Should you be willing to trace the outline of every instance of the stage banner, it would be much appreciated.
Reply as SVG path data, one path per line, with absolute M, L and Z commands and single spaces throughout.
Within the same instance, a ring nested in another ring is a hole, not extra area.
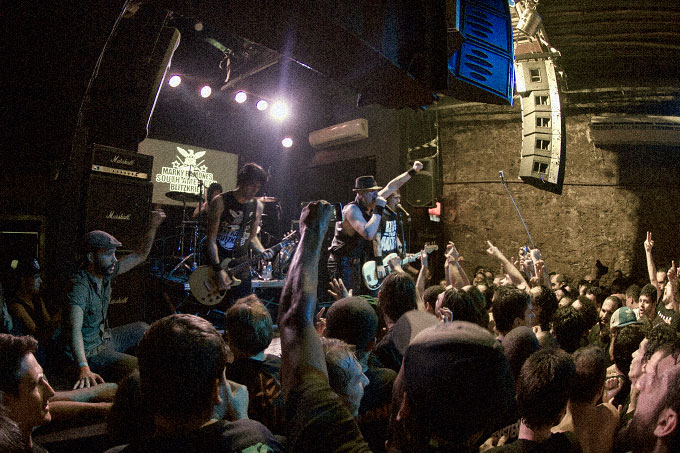
M 238 164 L 238 156 L 231 153 L 185 144 L 147 138 L 139 144 L 139 153 L 154 156 L 152 175 L 153 191 L 153 204 L 183 205 L 181 194 L 199 195 L 205 193 L 205 189 L 214 182 L 220 183 L 224 191 L 235 189 Z

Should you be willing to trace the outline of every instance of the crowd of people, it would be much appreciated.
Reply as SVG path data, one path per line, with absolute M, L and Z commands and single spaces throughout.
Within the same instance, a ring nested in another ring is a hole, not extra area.
M 106 232 L 91 232 L 86 238 L 82 270 L 73 277 L 62 312 L 50 312 L 40 297 L 40 268 L 34 260 L 16 262 L 14 283 L 3 301 L 3 332 L 0 338 L 0 451 L 45 451 L 33 438 L 33 430 L 54 420 L 100 417 L 108 421 L 107 451 L 377 451 L 436 451 L 459 452 L 494 451 L 617 452 L 680 451 L 680 363 L 678 273 L 674 262 L 667 268 L 655 267 L 651 232 L 644 243 L 649 273 L 643 282 L 632 280 L 599 264 L 595 273 L 578 280 L 550 272 L 539 250 L 523 248 L 515 262 L 488 241 L 486 252 L 499 263 L 500 273 L 479 267 L 470 274 L 453 242 L 445 248 L 445 281 L 430 283 L 426 252 L 417 279 L 401 268 L 399 260 L 391 261 L 377 296 L 353 294 L 339 277 L 330 283 L 334 301 L 327 310 L 318 310 L 318 270 L 324 236 L 330 224 L 332 205 L 316 201 L 304 208 L 300 220 L 300 240 L 283 288 L 276 321 L 254 293 L 237 300 L 226 312 L 222 334 L 208 320 L 188 314 L 173 314 L 148 325 L 138 324 L 114 331 L 104 324 L 112 278 L 144 260 L 163 213 L 155 213 L 139 250 L 118 262 L 114 254 L 120 243 Z M 46 372 L 70 369 L 74 389 L 55 390 L 48 382 Z M 277 334 L 281 343 L 281 356 L 266 352 Z M 61 355 L 57 368 L 50 355 Z

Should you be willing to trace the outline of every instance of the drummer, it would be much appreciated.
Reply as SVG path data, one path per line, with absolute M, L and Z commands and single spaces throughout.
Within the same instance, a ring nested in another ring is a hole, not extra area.
M 221 194 L 223 190 L 221 185 L 217 182 L 213 182 L 208 186 L 206 198 L 197 205 L 192 215 L 192 219 L 196 219 L 207 216 L 208 209 L 209 203 L 216 195 Z

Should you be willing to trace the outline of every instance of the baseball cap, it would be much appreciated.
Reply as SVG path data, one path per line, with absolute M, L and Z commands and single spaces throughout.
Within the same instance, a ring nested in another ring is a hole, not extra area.
M 635 313 L 630 307 L 624 306 L 616 310 L 612 315 L 610 321 L 610 328 L 619 327 L 623 327 L 634 324 L 638 324 L 639 322 Z
M 110 234 L 100 230 L 94 230 L 86 234 L 85 241 L 85 245 L 88 250 L 97 249 L 101 249 L 108 250 L 114 248 L 119 247 L 123 244 L 118 241 L 115 237 Z

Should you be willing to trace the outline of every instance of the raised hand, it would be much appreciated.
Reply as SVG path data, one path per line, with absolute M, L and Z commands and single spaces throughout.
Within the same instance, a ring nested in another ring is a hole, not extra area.
M 326 311 L 326 307 L 322 307 L 316 315 L 315 317 L 316 321 L 316 330 L 319 336 L 324 336 L 326 327 L 326 319 L 324 315 Z
M 423 169 L 423 164 L 419 161 L 415 161 L 413 165 L 413 169 L 417 172 Z
M 489 255 L 498 259 L 500 259 L 503 255 L 498 248 L 494 246 L 491 242 L 487 240 L 487 245 L 488 247 L 486 251 L 488 255 Z
M 677 285 L 678 271 L 674 260 L 673 259 L 671 267 L 668 271 L 667 274 L 668 280 L 671 284 L 672 285 Z
M 652 250 L 654 245 L 654 242 L 652 238 L 652 233 L 648 231 L 646 237 L 644 244 L 645 251 L 650 254 Z
M 347 290 L 342 279 L 338 279 L 334 278 L 329 283 L 330 289 L 328 289 L 328 293 L 336 300 L 339 300 L 343 298 L 352 296 L 352 290 Z

